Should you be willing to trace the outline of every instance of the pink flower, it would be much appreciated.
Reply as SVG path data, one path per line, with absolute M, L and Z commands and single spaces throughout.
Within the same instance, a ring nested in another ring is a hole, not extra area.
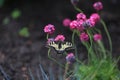
M 100 34 L 95 34 L 93 37 L 95 41 L 98 41 L 102 39 L 102 35 Z
M 76 17 L 77 19 L 78 20 L 82 20 L 80 19 L 85 20 L 87 19 L 85 14 L 83 13 L 78 13 Z
M 73 53 L 69 53 L 68 55 L 67 53 L 66 60 L 69 64 L 70 64 L 74 62 L 75 62 L 75 57 Z
M 55 41 L 64 41 L 65 39 L 64 35 L 57 35 L 57 38 L 56 36 Z
M 93 27 L 95 26 L 95 22 L 91 19 L 88 19 L 84 22 L 83 22 L 82 26 L 86 29 L 86 28 Z
M 55 38 L 48 38 L 47 43 L 49 43 L 55 40 L 53 39 Z
M 98 13 L 94 13 L 90 16 L 90 20 L 93 20 L 95 23 L 99 21 L 100 19 L 100 15 Z
M 69 25 L 71 21 L 71 20 L 67 18 L 63 20 L 63 25 L 65 26 L 69 26 Z
M 44 32 L 50 34 L 52 34 L 55 30 L 54 25 L 50 24 L 46 25 L 44 28 Z
M 95 2 L 93 5 L 94 9 L 96 9 L 98 11 L 104 8 L 103 7 L 103 6 L 101 2 Z
M 84 21 L 83 20 L 79 20 L 78 23 L 77 29 L 80 31 L 83 31 L 84 30 L 84 26 L 82 25 Z
M 78 23 L 76 20 L 73 20 L 70 24 L 70 29 L 77 29 Z
M 87 35 L 84 31 L 83 33 L 80 34 L 80 40 L 83 41 L 88 41 L 89 39 L 88 33 Z

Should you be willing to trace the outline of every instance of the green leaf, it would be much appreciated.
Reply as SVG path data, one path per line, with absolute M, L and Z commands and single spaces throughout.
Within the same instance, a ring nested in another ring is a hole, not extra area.
M 21 15 L 21 11 L 17 9 L 15 9 L 11 14 L 12 18 L 15 19 L 19 18 Z
M 22 28 L 19 32 L 19 35 L 23 37 L 29 37 L 30 35 L 29 31 L 27 27 Z

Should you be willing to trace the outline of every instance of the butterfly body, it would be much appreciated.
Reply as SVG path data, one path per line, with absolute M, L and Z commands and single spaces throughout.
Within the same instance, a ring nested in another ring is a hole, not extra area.
M 48 42 L 48 46 L 54 48 L 55 51 L 59 54 L 61 54 L 68 50 L 72 49 L 73 47 L 72 43 L 68 42 L 59 42 L 53 41 L 49 43 Z

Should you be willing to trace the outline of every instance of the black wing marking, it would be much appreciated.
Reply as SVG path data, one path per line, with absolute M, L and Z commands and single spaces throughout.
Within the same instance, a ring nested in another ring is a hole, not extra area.
M 64 53 L 64 51 L 68 50 L 73 48 L 73 46 L 71 42 L 57 42 L 53 41 L 49 43 L 48 46 L 54 48 L 56 52 L 60 54 L 63 53 Z

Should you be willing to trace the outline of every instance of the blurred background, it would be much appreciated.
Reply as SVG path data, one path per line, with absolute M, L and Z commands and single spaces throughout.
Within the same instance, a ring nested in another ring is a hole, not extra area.
M 27 78 L 29 78 L 28 68 L 30 68 L 35 76 L 36 76 L 36 72 L 38 68 L 38 65 L 41 64 L 45 67 L 43 67 L 48 73 L 49 69 L 49 68 L 53 69 L 53 73 L 57 73 L 55 74 L 57 75 L 60 69 L 58 65 L 52 61 L 47 57 L 47 49 L 45 46 L 47 40 L 46 39 L 46 35 L 43 31 L 45 25 L 49 24 L 53 24 L 56 28 L 56 32 L 50 37 L 54 37 L 58 34 L 64 34 L 66 38 L 67 41 L 70 41 L 72 32 L 67 28 L 62 25 L 62 21 L 66 18 L 70 18 L 71 20 L 75 19 L 76 14 L 78 13 L 74 8 L 70 1 L 71 0 L 0 0 L 0 64 L 8 75 L 9 74 L 12 80 L 27 80 Z M 103 9 L 101 13 L 101 17 L 103 18 L 106 23 L 112 39 L 113 45 L 113 57 L 115 57 L 120 56 L 120 5 L 120 0 L 104 0 L 103 3 L 104 8 Z M 92 6 L 94 2 L 98 1 L 100 0 L 79 0 L 78 7 L 82 9 L 85 13 L 88 16 L 95 11 Z M 77 42 L 78 52 L 80 53 L 79 58 L 85 60 L 86 58 L 86 51 L 82 44 L 79 42 L 79 38 L 76 38 Z M 61 55 L 57 55 L 55 51 L 53 50 L 51 55 L 58 61 L 63 64 L 64 60 L 65 62 L 65 56 Z M 104 39 L 104 42 L 107 46 L 105 47 L 108 47 L 107 42 L 108 42 L 107 38 L 105 37 L 106 35 L 103 29 L 99 23 L 98 27 L 102 30 Z M 1 74 L 0 76 L 0 80 L 3 80 L 3 76 Z

